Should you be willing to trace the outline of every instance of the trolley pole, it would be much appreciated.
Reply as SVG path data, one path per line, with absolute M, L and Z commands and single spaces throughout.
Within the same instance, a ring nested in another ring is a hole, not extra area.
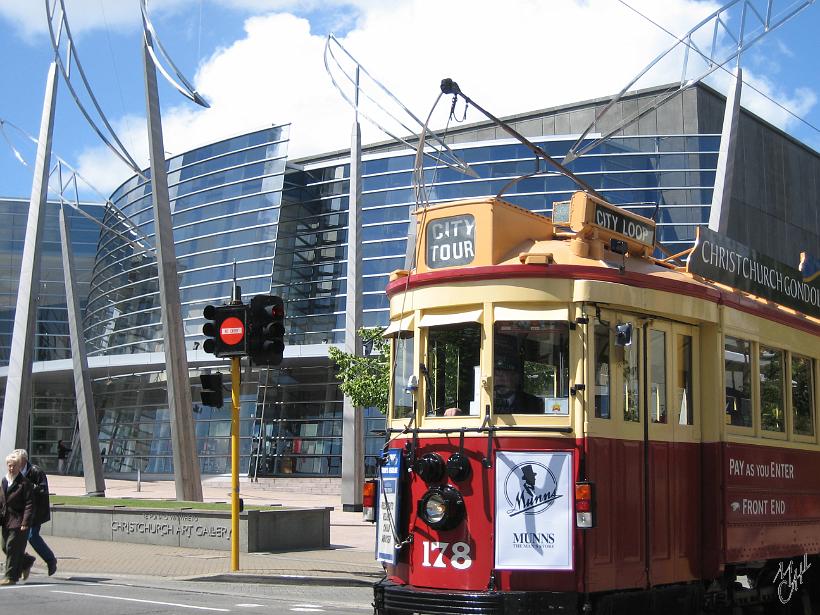
M 239 453 L 240 423 L 239 419 L 240 395 L 241 357 L 231 357 L 232 398 L 231 433 L 231 483 L 232 487 L 231 494 L 231 572 L 239 571 Z

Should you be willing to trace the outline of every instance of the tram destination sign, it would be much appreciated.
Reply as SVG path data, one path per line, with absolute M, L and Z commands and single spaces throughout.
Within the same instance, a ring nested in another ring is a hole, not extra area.
M 433 269 L 471 264 L 475 257 L 475 233 L 476 227 L 474 215 L 466 214 L 436 219 L 429 222 L 426 228 L 426 260 L 428 268 Z
M 631 253 L 639 253 L 654 250 L 655 240 L 655 221 L 638 215 L 608 203 L 592 195 L 579 191 L 573 194 L 570 204 L 569 227 L 576 232 L 584 232 L 595 228 L 599 237 L 604 240 L 613 239 L 619 239 L 626 240 Z M 559 206 L 558 214 L 559 218 L 564 214 Z
M 687 270 L 702 277 L 731 286 L 785 306 L 814 317 L 820 318 L 820 282 L 806 282 L 798 270 L 776 261 L 742 244 L 708 229 L 699 227 L 696 244 L 688 262 Z
M 655 237 L 655 227 L 649 220 L 645 222 L 622 211 L 617 208 L 596 202 L 593 221 L 596 226 L 618 234 L 650 248 L 654 247 Z

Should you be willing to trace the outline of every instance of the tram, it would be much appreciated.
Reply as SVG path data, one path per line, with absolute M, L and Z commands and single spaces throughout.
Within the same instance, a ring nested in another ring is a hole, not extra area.
M 379 477 L 376 550 L 387 574 L 374 588 L 374 613 L 633 613 L 766 612 L 820 613 L 820 450 L 817 420 L 820 374 L 820 290 L 796 272 L 703 228 L 686 265 L 653 257 L 655 224 L 582 191 L 544 217 L 496 198 L 450 202 L 417 210 L 416 267 L 392 273 L 387 289 L 390 303 L 391 379 L 387 443 Z

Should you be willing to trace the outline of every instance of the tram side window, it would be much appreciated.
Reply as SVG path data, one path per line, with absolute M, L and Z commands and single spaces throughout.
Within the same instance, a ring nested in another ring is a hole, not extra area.
M 784 390 L 784 351 L 765 347 L 761 345 L 759 352 L 759 367 L 761 410 L 761 429 L 768 431 L 785 433 Z
M 494 398 L 493 408 L 495 413 L 528 413 L 569 416 L 569 326 L 568 322 L 548 321 L 501 321 L 494 324 L 494 369 L 493 376 Z
M 408 390 L 413 372 L 414 338 L 412 332 L 402 331 L 400 335 L 396 336 L 393 341 L 393 364 L 391 368 L 393 372 L 393 417 L 406 417 L 411 416 L 413 409 L 413 396 L 412 389 Z
M 680 425 L 693 425 L 695 408 L 692 392 L 693 365 L 692 336 L 679 334 L 677 337 L 677 380 L 676 384 L 679 395 L 680 403 L 678 420 Z
M 751 358 L 751 342 L 727 336 L 724 343 L 724 368 L 726 399 L 725 411 L 727 424 L 744 427 L 753 427 L 752 413 Z
M 652 329 L 650 333 L 650 405 L 648 410 L 652 423 L 667 423 L 666 374 L 666 332 Z
M 596 323 L 594 331 L 595 357 L 595 418 L 610 419 L 611 398 L 610 375 L 610 328 L 604 324 Z
M 814 398 L 814 361 L 809 358 L 797 355 L 791 355 L 791 387 L 794 433 L 799 435 L 814 436 L 814 428 L 813 419 L 815 402 Z
M 429 329 L 427 342 L 426 377 L 426 416 L 434 416 L 479 414 L 480 352 L 481 330 L 477 323 L 460 323 L 460 324 L 435 327 Z
M 631 422 L 640 422 L 639 371 L 639 347 L 640 349 L 639 336 L 640 332 L 637 328 L 633 328 L 631 345 L 622 347 L 623 354 L 622 369 L 624 392 L 624 421 Z

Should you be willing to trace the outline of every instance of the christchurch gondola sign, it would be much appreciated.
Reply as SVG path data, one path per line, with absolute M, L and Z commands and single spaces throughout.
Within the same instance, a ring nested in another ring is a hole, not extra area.
M 718 233 L 701 227 L 698 231 L 696 244 L 688 262 L 687 270 L 708 279 L 725 284 L 794 309 L 808 315 L 820 318 L 820 285 L 818 281 L 806 282 L 798 270 L 778 262 Z

